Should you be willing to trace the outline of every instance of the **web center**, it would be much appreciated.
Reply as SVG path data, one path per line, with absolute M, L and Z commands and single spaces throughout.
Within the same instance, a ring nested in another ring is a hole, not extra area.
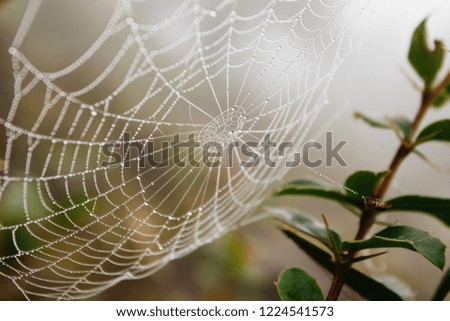
M 199 142 L 203 144 L 210 142 L 218 143 L 222 145 L 226 145 L 237 140 L 242 134 L 242 130 L 246 121 L 247 117 L 244 109 L 240 106 L 236 106 L 231 108 L 224 111 L 219 115 L 204 126 L 198 135 Z

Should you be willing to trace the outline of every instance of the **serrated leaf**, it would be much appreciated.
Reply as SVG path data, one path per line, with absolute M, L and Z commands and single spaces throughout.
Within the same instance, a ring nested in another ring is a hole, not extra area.
M 309 216 L 299 212 L 297 210 L 289 208 L 278 208 L 273 207 L 266 209 L 276 218 L 289 226 L 318 240 L 332 250 L 340 253 L 342 241 L 338 233 L 330 229 L 332 235 L 331 238 L 325 225 Z
M 414 251 L 420 254 L 438 268 L 443 269 L 445 265 L 445 245 L 438 239 L 423 231 L 407 226 L 391 226 L 379 232 L 369 239 L 356 241 L 347 241 L 343 242 L 342 247 L 343 250 L 360 250 L 376 248 L 402 248 Z
M 379 173 L 368 171 L 359 171 L 354 173 L 348 177 L 345 183 L 345 187 L 349 189 L 346 193 L 355 197 L 361 197 L 370 196 L 376 188 L 382 178 L 383 178 L 387 175 L 388 171 L 378 172 Z M 359 195 L 357 196 L 352 194 L 355 192 Z
M 440 301 L 444 300 L 450 291 L 450 269 L 448 269 L 446 273 L 444 275 L 432 299 L 434 301 Z
M 346 284 L 362 296 L 370 300 L 379 301 L 396 301 L 403 300 L 403 298 L 392 290 L 380 282 L 379 282 L 357 270 L 352 268 L 347 275 Z M 324 250 L 320 248 L 298 235 L 289 231 L 284 231 L 287 237 L 294 241 L 298 247 L 302 249 L 307 254 L 317 263 L 329 271 L 333 273 L 335 269 L 335 265 L 333 264 L 331 255 Z
M 284 271 L 280 274 L 277 284 L 277 287 L 280 298 L 284 301 L 323 301 L 324 297 L 322 292 L 320 288 L 315 279 L 302 269 L 296 268 L 292 268 Z
M 323 198 L 339 202 L 344 204 L 348 204 L 357 207 L 361 208 L 361 202 L 352 197 L 350 197 L 339 190 L 333 189 L 319 182 L 311 180 L 297 180 L 288 183 L 280 190 L 273 195 L 278 196 L 287 196 L 291 195 L 304 196 L 311 196 Z
M 421 131 L 416 140 L 416 146 L 427 142 L 433 141 L 450 142 L 450 119 L 443 119 L 445 120 L 438 121 L 428 126 Z
M 447 199 L 430 197 L 414 195 L 406 195 L 389 200 L 387 203 L 391 205 L 391 208 L 387 209 L 387 211 L 398 211 L 419 212 L 423 213 L 428 214 L 440 220 L 448 226 L 450 227 L 450 199 Z
M 445 52 L 442 44 L 439 40 L 434 42 L 435 46 L 434 50 L 430 50 L 427 45 L 426 19 L 421 22 L 421 23 L 415 30 L 410 44 L 410 48 L 408 56 L 409 61 L 423 81 L 424 81 L 426 88 L 431 88 L 432 84 L 442 64 Z

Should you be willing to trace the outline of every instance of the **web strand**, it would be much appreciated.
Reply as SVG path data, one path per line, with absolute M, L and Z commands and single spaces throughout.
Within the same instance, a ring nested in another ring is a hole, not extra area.
M 20 199 L 19 209 L 0 219 L 0 237 L 8 243 L 0 257 L 0 274 L 12 280 L 28 299 L 42 298 L 61 300 L 83 299 L 97 294 L 123 280 L 143 277 L 156 271 L 170 261 L 180 257 L 238 227 L 264 217 L 256 209 L 288 170 L 285 166 L 269 167 L 261 165 L 247 168 L 238 165 L 246 159 L 240 150 L 234 149 L 230 155 L 234 160 L 234 166 L 209 167 L 200 162 L 199 166 L 177 166 L 177 158 L 185 162 L 200 155 L 195 151 L 166 154 L 171 148 L 162 144 L 178 134 L 185 141 L 192 133 L 203 143 L 214 141 L 225 147 L 228 143 L 252 141 L 261 144 L 268 133 L 277 142 L 292 141 L 297 151 L 305 140 L 316 116 L 327 104 L 327 89 L 337 70 L 354 49 L 356 22 L 369 5 L 371 0 L 295 1 L 262 0 L 257 2 L 226 0 L 207 5 L 200 1 L 180 1 L 177 6 L 164 8 L 156 19 L 144 13 L 158 12 L 151 1 L 118 0 L 99 36 L 78 58 L 57 71 L 42 71 L 31 52 L 24 53 L 22 48 L 35 17 L 46 13 L 39 9 L 39 1 L 31 1 L 10 51 L 14 70 L 14 97 L 6 117 L 0 123 L 7 133 L 3 173 L 0 177 L 0 206 L 8 207 L 12 199 Z M 105 161 L 105 148 L 120 150 L 121 161 L 113 166 Z M 163 168 L 143 162 L 151 157 L 168 160 L 169 165 Z M 280 165 L 291 156 L 272 155 Z M 253 149 L 258 156 L 264 156 L 260 151 Z

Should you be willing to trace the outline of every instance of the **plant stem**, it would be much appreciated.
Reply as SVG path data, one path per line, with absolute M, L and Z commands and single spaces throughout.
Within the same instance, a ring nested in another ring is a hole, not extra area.
M 388 174 L 383 178 L 374 191 L 371 196 L 372 198 L 382 200 L 387 192 L 395 176 L 403 162 L 409 155 L 413 151 L 414 147 L 412 143 L 404 140 L 399 147 L 389 167 Z M 450 83 L 450 72 L 434 90 L 424 89 L 422 96 L 422 101 L 419 110 L 414 119 L 411 126 L 411 137 L 415 136 L 423 119 L 435 100 L 445 89 Z M 338 299 L 344 285 L 346 277 L 352 266 L 352 260 L 359 251 L 350 251 L 346 256 L 346 262 L 337 262 L 333 280 L 330 290 L 327 297 L 327 301 L 334 301 Z M 374 224 L 378 212 L 373 208 L 368 208 L 361 217 L 358 231 L 354 240 L 359 240 L 364 239 Z

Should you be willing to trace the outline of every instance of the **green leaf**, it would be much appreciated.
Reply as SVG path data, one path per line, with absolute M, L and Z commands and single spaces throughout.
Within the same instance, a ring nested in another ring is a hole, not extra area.
M 444 275 L 434 295 L 432 300 L 435 301 L 443 301 L 446 297 L 450 291 L 450 269 L 448 269 L 446 273 Z
M 396 116 L 398 117 L 389 118 L 388 121 L 392 124 L 393 128 L 396 132 L 400 134 L 400 138 L 402 138 L 408 141 L 410 141 L 412 134 L 412 123 L 408 118 L 400 116 Z
M 324 198 L 346 204 L 361 208 L 361 202 L 352 197 L 346 195 L 340 191 L 329 187 L 316 181 L 308 180 L 297 180 L 288 183 L 280 190 L 275 193 L 275 196 L 286 196 L 290 195 L 305 196 L 311 196 Z
M 345 183 L 345 187 L 351 190 L 346 192 L 348 193 L 346 194 L 353 195 L 351 191 L 356 192 L 358 196 L 354 195 L 353 197 L 359 197 L 370 196 L 373 192 L 379 183 L 381 179 L 387 175 L 387 171 L 377 173 L 369 171 L 358 171 L 348 177 Z
M 406 211 L 419 212 L 423 213 L 428 214 L 440 220 L 448 226 L 450 227 L 450 199 L 447 199 L 430 197 L 414 195 L 406 195 L 389 200 L 387 203 L 391 205 L 392 207 L 386 210 L 391 212 L 394 211 Z
M 402 248 L 414 251 L 420 254 L 438 268 L 443 269 L 445 265 L 445 245 L 438 239 L 423 231 L 407 226 L 391 226 L 379 232 L 369 239 L 357 241 L 349 241 L 343 242 L 342 246 L 343 250 L 361 250 L 375 248 Z
M 450 83 L 441 94 L 437 97 L 433 103 L 434 107 L 439 108 L 445 105 L 450 99 Z
M 331 254 L 315 245 L 298 234 L 287 230 L 283 230 L 286 236 L 292 240 L 297 246 L 303 250 L 312 258 L 318 263 L 324 267 L 328 270 L 332 272 L 334 271 L 334 265 Z
M 354 114 L 356 119 L 361 119 L 369 125 L 375 128 L 386 129 L 390 129 L 395 131 L 401 139 L 411 140 L 412 131 L 412 125 L 411 121 L 407 118 L 402 116 L 391 117 L 387 117 L 386 120 L 382 120 L 374 119 L 363 114 L 358 112 Z
M 322 292 L 319 286 L 314 278 L 310 276 L 307 272 L 298 268 L 293 268 L 283 271 L 280 275 L 277 283 L 277 287 L 280 298 L 284 301 L 323 301 L 324 297 Z
M 358 293 L 369 300 L 380 301 L 394 301 L 403 300 L 403 298 L 392 290 L 380 282 L 379 282 L 357 270 L 353 268 L 351 268 L 347 276 L 346 284 Z M 296 245 L 304 251 L 317 263 L 332 273 L 335 271 L 335 265 L 333 264 L 331 255 L 324 250 L 320 248 L 298 235 L 289 231 L 283 231 L 287 236 L 296 243 Z
M 376 128 L 389 129 L 391 128 L 388 123 L 384 120 L 380 120 L 374 119 L 359 112 L 355 112 L 354 115 L 354 116 L 356 119 L 360 119 L 372 127 Z
M 267 210 L 276 218 L 289 226 L 318 240 L 321 242 L 333 251 L 341 253 L 341 244 L 342 242 L 339 234 L 332 230 L 330 230 L 331 234 L 331 238 L 325 225 L 325 224 L 313 219 L 305 214 L 301 213 L 294 209 L 286 208 L 268 208 Z
M 416 140 L 416 145 L 422 144 L 427 142 L 434 141 L 450 142 L 450 119 L 445 119 L 431 124 L 421 131 Z
M 416 29 L 412 38 L 408 58 L 411 64 L 424 82 L 426 88 L 431 88 L 434 80 L 442 64 L 445 52 L 442 42 L 438 41 L 434 42 L 435 46 L 434 50 L 430 50 L 427 45 L 426 18 Z

